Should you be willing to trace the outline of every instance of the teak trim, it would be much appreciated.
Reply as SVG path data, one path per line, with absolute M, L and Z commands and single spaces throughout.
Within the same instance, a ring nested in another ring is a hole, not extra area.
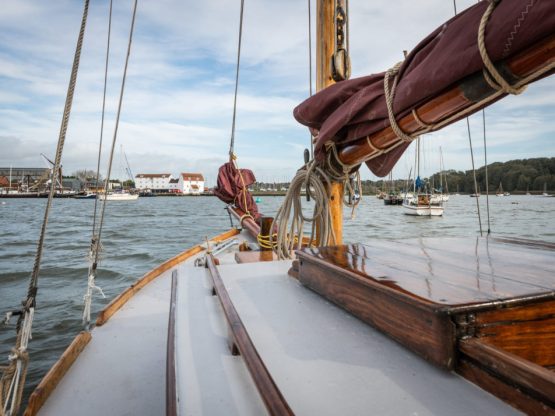
M 116 312 L 140 290 L 153 280 L 169 269 L 198 253 L 202 252 L 206 248 L 201 243 L 188 249 L 163 263 L 159 266 L 146 274 L 110 302 L 97 316 L 96 325 L 100 326 L 106 323 L 110 318 Z M 219 242 L 239 234 L 241 230 L 232 229 L 211 239 L 210 242 Z
M 214 258 L 210 253 L 207 257 L 207 264 L 214 287 L 214 290 L 221 304 L 236 346 L 242 356 L 257 389 L 268 411 L 272 415 L 292 415 L 294 414 L 277 386 L 255 347 L 241 319 L 230 298 L 214 262 Z
M 69 346 L 64 352 L 60 358 L 50 369 L 33 392 L 30 397 L 25 411 L 23 416 L 35 416 L 44 404 L 52 392 L 57 386 L 79 355 L 90 341 L 92 337 L 90 333 L 84 331 L 77 335 Z
M 178 273 L 176 269 L 172 273 L 171 292 L 169 318 L 168 321 L 167 348 L 166 361 L 166 416 L 175 416 L 178 414 L 177 409 L 176 373 L 175 346 L 175 334 L 176 302 L 178 279 L 177 280 Z
M 555 407 L 554 397 L 555 387 L 555 373 L 541 366 L 477 339 L 473 338 L 459 341 L 459 348 L 461 352 L 492 372 L 517 385 L 530 396 L 540 396 L 539 398 L 549 406 Z

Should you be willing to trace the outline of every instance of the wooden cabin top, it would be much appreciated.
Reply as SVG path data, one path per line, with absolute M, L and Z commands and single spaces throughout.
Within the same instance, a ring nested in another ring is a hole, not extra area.
M 552 275 L 555 268 L 555 245 L 522 240 L 499 239 L 488 237 L 471 238 L 419 238 L 399 240 L 375 240 L 368 244 L 352 244 L 314 248 L 306 248 L 298 252 L 300 261 L 310 261 L 345 272 L 349 277 L 367 285 L 387 291 L 390 295 L 401 297 L 405 300 L 436 311 L 451 313 L 473 310 L 483 310 L 555 298 L 555 280 Z

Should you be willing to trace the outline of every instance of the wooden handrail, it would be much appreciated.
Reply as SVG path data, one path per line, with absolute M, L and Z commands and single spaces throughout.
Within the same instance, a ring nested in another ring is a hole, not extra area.
M 175 336 L 176 303 L 177 287 L 178 282 L 177 279 L 178 274 L 177 270 L 173 270 L 172 275 L 170 307 L 168 323 L 166 366 L 166 416 L 175 416 L 178 414 L 177 407 L 177 390 L 176 375 L 175 344 L 176 341 Z
M 233 340 L 243 358 L 251 376 L 270 415 L 292 415 L 294 414 L 273 379 L 257 351 L 237 311 L 234 306 L 224 285 L 221 277 L 216 267 L 213 256 L 210 253 L 207 257 L 207 264 L 212 280 L 214 286 L 214 290 L 222 306 L 230 329 L 233 336 Z

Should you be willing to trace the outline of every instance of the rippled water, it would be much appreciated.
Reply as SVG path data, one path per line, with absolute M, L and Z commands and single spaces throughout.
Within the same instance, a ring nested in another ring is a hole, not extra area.
M 105 300 L 96 295 L 93 310 L 95 314 L 132 282 L 160 263 L 209 236 L 214 236 L 230 228 L 230 221 L 222 202 L 212 197 L 180 198 L 157 197 L 108 204 L 103 237 L 104 252 L 97 281 L 107 295 Z M 86 258 L 91 232 L 93 200 L 55 200 L 49 224 L 40 276 L 33 336 L 30 346 L 31 363 L 29 370 L 27 393 L 31 390 L 81 329 L 82 300 L 86 284 L 87 263 Z M 466 196 L 451 196 L 443 217 L 421 218 L 402 215 L 402 207 L 386 206 L 372 195 L 362 199 L 354 220 L 345 219 L 343 239 L 347 242 L 362 242 L 374 239 L 445 236 L 479 236 L 476 199 Z M 46 201 L 42 199 L 0 199 L 0 314 L 15 309 L 25 297 Z M 489 198 L 492 235 L 527 238 L 555 242 L 555 199 L 536 196 L 493 197 Z M 14 344 L 15 333 L 14 326 L 0 328 L 0 365 L 5 364 L 9 350 Z M 282 197 L 261 197 L 260 211 L 273 216 L 281 201 Z M 483 228 L 487 230 L 485 197 L 480 198 Z M 345 218 L 350 218 L 350 210 L 345 209 Z

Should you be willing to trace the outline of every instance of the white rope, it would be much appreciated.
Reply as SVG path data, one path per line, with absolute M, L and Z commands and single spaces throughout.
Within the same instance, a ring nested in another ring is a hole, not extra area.
M 327 189 L 331 185 L 328 176 L 311 161 L 298 171 L 291 182 L 283 203 L 279 209 L 271 229 L 277 224 L 277 238 L 270 234 L 270 242 L 279 259 L 289 259 L 293 257 L 293 250 L 301 248 L 303 239 L 305 223 L 312 223 L 309 245 L 315 243 L 317 231 L 320 243 L 327 244 L 330 239 L 335 243 L 335 236 L 331 227 L 331 218 Z M 314 202 L 313 216 L 305 216 L 302 210 L 301 193 L 303 186 Z
M 2 378 L 2 385 L 9 385 L 8 390 L 4 391 L 0 388 L 2 403 L 2 414 L 6 416 L 15 416 L 18 412 L 23 390 L 23 385 L 27 370 L 29 358 L 27 351 L 29 340 L 32 339 L 32 326 L 34 318 L 34 307 L 30 307 L 25 313 L 19 335 L 19 346 L 13 348 L 11 354 L 8 355 L 9 363 L 6 372 Z M 10 371 L 9 378 L 5 375 Z

